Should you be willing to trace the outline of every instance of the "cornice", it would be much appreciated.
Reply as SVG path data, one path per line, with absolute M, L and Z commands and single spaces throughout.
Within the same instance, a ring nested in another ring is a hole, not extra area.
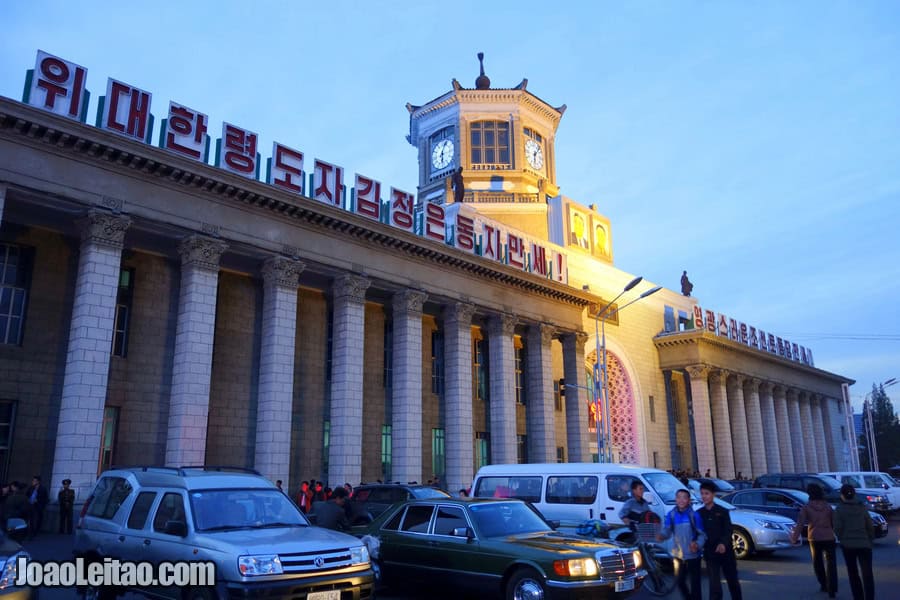
M 484 282 L 493 282 L 581 308 L 599 300 L 595 296 L 578 289 L 509 267 L 377 222 L 309 198 L 281 190 L 265 183 L 230 174 L 214 166 L 184 158 L 168 151 L 55 115 L 4 97 L 0 97 L 0 137 L 19 138 L 28 145 L 51 147 L 54 152 L 76 157 L 80 160 L 152 179 L 161 184 L 182 189 L 194 195 L 241 203 L 296 222 L 339 233 L 346 238 L 351 238 L 411 257 L 428 260 L 437 265 L 462 271 Z

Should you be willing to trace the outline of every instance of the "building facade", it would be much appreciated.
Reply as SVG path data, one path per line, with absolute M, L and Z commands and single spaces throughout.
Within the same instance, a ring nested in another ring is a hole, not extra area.
M 275 143 L 264 179 L 253 133 L 224 123 L 214 165 L 208 162 L 208 117 L 170 101 L 167 119 L 154 130 L 149 92 L 109 79 L 96 126 L 85 124 L 87 69 L 40 51 L 22 102 L 0 97 L 0 421 L 0 467 L 6 480 L 49 474 L 52 490 L 70 477 L 81 500 L 104 467 L 131 464 L 251 466 L 290 488 L 311 477 L 336 485 L 374 480 L 423 481 L 436 477 L 450 490 L 467 487 L 479 465 L 508 462 L 588 461 L 609 450 L 614 460 L 668 468 L 709 469 L 725 477 L 781 470 L 832 468 L 843 460 L 846 379 L 814 367 L 811 361 L 708 328 L 693 298 L 663 289 L 625 310 L 622 301 L 599 322 L 593 317 L 634 277 L 614 267 L 610 221 L 596 210 L 560 196 L 555 167 L 555 133 L 563 113 L 529 92 L 525 81 L 514 89 L 493 89 L 483 75 L 470 90 L 454 81 L 452 91 L 422 106 L 410 106 L 410 143 L 419 150 L 419 198 L 357 174 L 351 188 L 341 167 L 316 160 L 307 173 L 300 151 Z M 594 363 L 606 354 L 610 408 L 594 404 Z

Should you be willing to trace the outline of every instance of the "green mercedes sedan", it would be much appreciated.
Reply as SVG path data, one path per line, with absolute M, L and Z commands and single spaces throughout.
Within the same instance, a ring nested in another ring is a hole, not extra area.
M 395 504 L 370 524 L 354 530 L 368 545 L 376 575 L 383 584 L 425 582 L 429 589 L 453 589 L 482 597 L 497 595 L 513 600 L 625 598 L 637 589 L 646 573 L 642 568 L 640 555 L 635 549 L 559 533 L 529 504 L 520 500 L 476 498 L 432 498 Z

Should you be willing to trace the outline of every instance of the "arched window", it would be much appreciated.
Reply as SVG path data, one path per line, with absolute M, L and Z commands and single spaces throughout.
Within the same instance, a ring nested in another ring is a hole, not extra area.
M 510 164 L 510 150 L 509 123 L 501 121 L 481 121 L 470 124 L 470 134 L 471 164 L 476 165 L 489 165 L 508 168 Z

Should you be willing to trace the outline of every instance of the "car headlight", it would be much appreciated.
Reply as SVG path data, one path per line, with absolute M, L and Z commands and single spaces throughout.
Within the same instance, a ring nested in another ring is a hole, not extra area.
M 15 586 L 15 581 L 17 577 L 17 562 L 19 558 L 31 559 L 30 555 L 26 552 L 22 551 L 15 554 L 6 559 L 0 579 L 0 590 L 8 589 Z
M 633 553 L 633 558 L 634 564 L 636 569 L 640 569 L 642 566 L 642 559 L 641 552 L 637 550 L 636 549 Z
M 598 568 L 597 561 L 592 558 L 577 558 L 579 559 L 558 560 L 553 563 L 554 570 L 557 575 L 574 577 L 595 576 L 598 574 Z
M 278 555 L 246 555 L 238 557 L 238 567 L 242 576 L 278 575 L 283 573 L 282 565 Z
M 764 528 L 769 529 L 778 530 L 782 530 L 783 528 L 782 524 L 774 521 L 763 519 L 755 519 L 756 523 Z
M 355 565 L 358 564 L 365 564 L 370 562 L 370 559 L 368 549 L 366 546 L 361 546 L 357 547 L 350 548 L 351 556 L 351 563 Z

